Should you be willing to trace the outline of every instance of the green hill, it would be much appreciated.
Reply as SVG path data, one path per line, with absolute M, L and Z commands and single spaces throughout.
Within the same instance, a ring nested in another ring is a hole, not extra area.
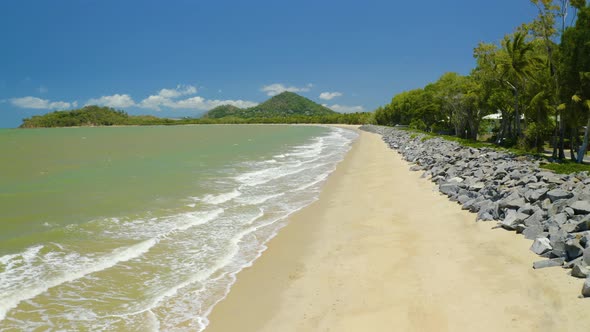
M 58 111 L 23 119 L 23 122 L 19 128 L 65 127 L 82 126 L 101 126 L 124 125 L 166 124 L 172 120 L 158 118 L 153 116 L 129 116 L 126 112 L 107 107 L 91 106 L 86 106 L 82 108 L 68 111 Z
M 244 110 L 242 109 L 232 105 L 222 105 L 212 109 L 205 114 L 204 113 L 203 118 L 220 118 L 234 116 L 240 112 Z
M 241 109 L 227 105 L 221 106 L 213 109 L 203 116 L 207 118 L 222 118 L 228 116 L 247 119 L 252 118 L 275 118 L 297 116 L 314 116 L 333 115 L 337 113 L 304 97 L 291 92 L 284 92 L 271 98 L 263 103 L 253 107 L 245 109 Z

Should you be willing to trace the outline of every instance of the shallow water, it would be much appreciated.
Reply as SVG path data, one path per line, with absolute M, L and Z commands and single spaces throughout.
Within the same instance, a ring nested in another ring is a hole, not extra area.
M 210 126 L 86 128 L 25 130 L 0 130 L 0 145 L 4 160 L 0 166 L 0 330 L 60 330 L 202 330 L 207 324 L 206 317 L 213 305 L 225 296 L 238 271 L 252 262 L 265 249 L 264 245 L 286 222 L 286 217 L 317 199 L 321 184 L 344 156 L 356 134 L 348 130 L 313 126 Z

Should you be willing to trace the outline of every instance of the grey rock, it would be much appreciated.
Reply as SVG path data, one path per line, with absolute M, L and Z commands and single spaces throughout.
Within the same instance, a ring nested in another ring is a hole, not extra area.
M 590 247 L 588 247 L 584 249 L 583 256 L 583 261 L 586 265 L 590 265 Z
M 564 224 L 568 221 L 568 217 L 566 213 L 559 213 L 552 217 L 553 221 L 559 225 L 563 225 Z
M 497 203 L 488 201 L 484 201 L 488 203 L 486 204 L 482 204 L 478 213 L 476 220 L 488 221 L 495 220 L 499 219 L 499 207 Z
M 439 191 L 448 196 L 450 196 L 456 194 L 459 190 L 460 188 L 455 184 L 443 184 L 439 186 Z
M 530 250 L 539 255 L 541 255 L 551 250 L 552 250 L 551 241 L 547 238 L 536 238 L 534 242 L 530 248 Z
M 504 228 L 508 230 L 515 230 L 517 225 L 524 223 L 524 220 L 528 218 L 529 216 L 525 214 L 521 213 L 516 212 L 518 211 L 512 210 L 507 210 L 505 218 L 500 222 L 500 225 Z
M 510 195 L 502 199 L 499 203 L 499 207 L 502 208 L 512 208 L 517 209 L 521 206 L 514 207 L 511 207 L 510 203 L 518 200 L 521 198 L 519 194 L 516 192 L 511 192 Z M 524 200 L 523 203 L 522 205 L 524 205 Z
M 569 233 L 586 231 L 590 229 L 590 215 L 578 220 L 569 220 L 567 224 L 562 225 L 562 229 Z
M 457 199 L 458 202 L 462 205 L 471 200 L 473 199 L 467 195 L 460 195 Z
M 585 280 L 582 290 L 582 296 L 585 297 L 590 297 L 590 277 Z
M 588 201 L 577 201 L 570 205 L 570 206 L 574 211 L 577 214 L 590 214 L 590 202 Z
M 549 233 L 549 237 L 552 248 L 555 251 L 565 254 L 566 247 L 565 244 L 567 240 L 567 232 L 564 231 L 560 229 L 554 227 L 550 227 Z
M 564 199 L 568 199 L 574 197 L 573 193 L 559 189 L 553 189 L 555 190 L 551 190 L 546 193 L 548 198 L 553 202 Z
M 468 187 L 469 190 L 474 191 L 479 191 L 485 187 L 485 183 L 481 182 L 476 182 L 474 183 Z
M 524 229 L 523 234 L 526 239 L 533 240 L 537 238 L 538 236 L 544 232 L 544 230 L 543 226 L 539 225 L 531 225 L 533 226 L 529 226 Z
M 564 262 L 564 258 L 552 258 L 554 259 L 550 259 L 539 261 L 537 261 L 533 263 L 533 268 L 536 269 L 540 269 L 550 267 L 562 266 Z
M 541 225 L 545 218 L 544 214 L 542 210 L 539 210 L 534 213 L 528 218 L 524 220 L 525 225 L 530 226 L 537 225 Z
M 509 201 L 504 203 L 505 204 L 500 204 L 500 207 L 504 207 L 506 208 L 513 209 L 517 210 L 523 208 L 526 204 L 525 199 L 520 197 L 516 199 L 514 199 Z
M 517 212 L 529 215 L 529 216 L 533 214 L 539 208 L 533 207 L 530 203 L 526 203 L 526 204 L 518 209 Z
M 446 182 L 453 184 L 456 184 L 464 182 L 464 179 L 460 177 L 454 177 L 450 179 Z
M 571 275 L 578 278 L 588 278 L 588 277 L 590 274 L 590 269 L 586 266 L 583 265 L 579 263 L 576 264 L 575 263 L 572 269 L 571 274 Z

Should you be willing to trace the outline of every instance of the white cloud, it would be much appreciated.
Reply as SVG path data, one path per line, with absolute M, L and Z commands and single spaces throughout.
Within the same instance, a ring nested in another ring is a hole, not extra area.
M 38 92 L 42 94 L 44 94 L 48 92 L 48 90 L 45 86 L 41 86 L 38 88 Z
M 172 108 L 192 109 L 199 110 L 209 110 L 216 107 L 223 105 L 230 105 L 235 106 L 241 108 L 245 108 L 252 107 L 258 105 L 258 103 L 249 101 L 239 100 L 207 100 L 201 97 L 197 96 L 183 100 L 179 100 Z
M 77 105 L 77 102 L 69 103 L 71 102 L 57 101 L 53 101 L 30 96 L 19 98 L 13 98 L 9 100 L 13 105 L 21 108 L 36 109 L 64 109 L 78 106 Z
M 265 92 L 269 96 L 274 96 L 286 91 L 291 92 L 308 92 L 313 86 L 314 85 L 310 83 L 305 86 L 305 87 L 286 86 L 283 84 L 279 83 L 276 83 L 268 85 L 261 87 L 261 91 Z
M 363 112 L 365 107 L 361 106 L 351 106 L 335 104 L 331 105 L 323 104 L 323 106 L 327 107 L 337 112 L 342 113 L 348 113 Z
M 164 88 L 159 91 L 158 95 L 165 98 L 176 98 L 185 95 L 189 95 L 196 94 L 198 90 L 197 89 L 196 87 L 189 85 L 176 85 L 178 86 L 174 89 L 168 89 Z
M 110 96 L 103 96 L 99 98 L 95 99 L 91 99 L 87 101 L 86 105 L 98 105 L 111 107 L 116 108 L 124 108 L 128 107 L 135 106 L 134 100 L 127 94 L 115 94 Z
M 204 110 L 206 111 L 221 105 L 231 105 L 242 108 L 252 107 L 258 105 L 258 103 L 249 101 L 239 100 L 208 100 L 199 96 L 178 100 L 174 100 L 167 98 L 152 95 L 140 102 L 139 107 L 156 110 L 160 111 L 162 107 L 166 107 L 176 109 Z
M 208 100 L 200 96 L 196 96 L 179 100 L 178 97 L 185 95 L 189 95 L 197 93 L 197 89 L 193 86 L 184 86 L 180 85 L 175 89 L 163 89 L 159 91 L 157 95 L 151 95 L 140 102 L 137 106 L 144 108 L 160 111 L 163 107 L 175 109 L 185 109 L 206 111 L 221 105 L 231 105 L 242 108 L 252 107 L 258 105 L 258 103 L 241 100 Z
M 331 100 L 337 97 L 339 97 L 343 95 L 342 93 L 338 92 L 322 92 L 319 96 L 320 99 L 327 100 Z

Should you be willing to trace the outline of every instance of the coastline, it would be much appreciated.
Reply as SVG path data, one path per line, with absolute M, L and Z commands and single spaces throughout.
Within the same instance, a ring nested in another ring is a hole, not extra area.
M 579 284 L 562 269 L 532 270 L 531 263 L 539 258 L 528 250 L 529 242 L 503 230 L 493 229 L 494 223 L 474 223 L 474 216 L 438 193 L 434 185 L 408 170 L 409 165 L 396 153 L 388 149 L 379 135 L 360 131 L 360 137 L 324 186 L 319 200 L 292 216 L 287 226 L 268 244 L 268 248 L 254 264 L 240 273 L 228 296 L 215 307 L 209 317 L 210 324 L 206 331 L 387 331 L 392 330 L 409 331 L 532 330 L 539 331 L 572 330 L 589 326 L 590 319 L 587 315 L 590 303 L 579 298 Z

